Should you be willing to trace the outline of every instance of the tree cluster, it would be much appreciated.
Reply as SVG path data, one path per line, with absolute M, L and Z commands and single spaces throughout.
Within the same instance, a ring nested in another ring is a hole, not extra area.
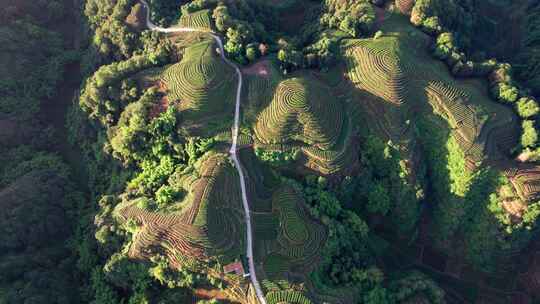
M 346 38 L 357 38 L 370 35 L 374 29 L 375 19 L 375 11 L 371 3 L 377 4 L 378 1 L 341 1 L 329 0 L 322 3 L 319 9 L 308 12 L 308 22 L 302 27 L 299 37 L 299 41 L 288 41 L 285 38 L 286 43 L 282 43 L 278 42 L 279 53 L 278 58 L 281 62 L 283 70 L 288 71 L 300 68 L 317 68 L 326 70 L 335 63 L 339 53 L 339 40 Z
M 366 35 L 372 32 L 375 21 L 375 11 L 370 1 L 365 0 L 361 1 L 349 0 L 342 1 L 338 0 L 330 0 L 325 2 L 324 12 L 320 18 L 320 24 L 324 27 L 334 29 L 338 29 L 346 33 L 351 37 L 356 38 L 362 35 Z
M 538 133 L 539 127 L 536 117 L 538 113 L 538 103 L 535 98 L 531 96 L 528 89 L 521 88 L 515 79 L 512 66 L 507 63 L 500 63 L 493 59 L 478 62 L 470 60 L 462 50 L 468 48 L 473 24 L 473 10 L 470 1 L 446 0 L 424 0 L 416 2 L 411 15 L 411 22 L 420 27 L 430 34 L 437 37 L 436 42 L 433 47 L 433 55 L 446 63 L 454 76 L 463 77 L 487 77 L 490 87 L 491 96 L 498 101 L 512 106 L 517 114 L 522 120 L 522 131 L 519 145 L 515 150 L 521 152 L 524 160 L 535 161 L 540 159 L 540 149 L 538 139 Z
M 260 160 L 269 164 L 276 167 L 280 167 L 288 165 L 298 160 L 301 155 L 301 151 L 297 149 L 292 149 L 288 151 L 269 150 L 265 150 L 261 148 L 255 149 L 255 154 Z
M 45 100 L 55 95 L 57 85 L 62 79 L 65 64 L 76 59 L 77 53 L 68 50 L 68 42 L 57 30 L 57 26 L 67 14 L 62 1 L 51 1 L 9 0 L 4 2 L 0 18 L 0 51 L 2 63 L 0 74 L 0 268 L 0 303 L 79 303 L 78 280 L 80 275 L 75 268 L 75 253 L 71 245 L 73 230 L 79 209 L 84 200 L 81 193 L 76 191 L 69 168 L 54 151 L 58 140 L 54 135 L 54 130 L 39 114 Z
M 110 126 L 117 121 L 120 111 L 129 103 L 135 100 L 138 96 L 138 89 L 134 83 L 125 79 L 143 70 L 168 63 L 170 47 L 160 45 L 140 55 L 136 55 L 126 60 L 122 61 L 114 62 L 108 65 L 101 66 L 91 77 L 87 79 L 81 94 L 79 103 L 83 111 L 87 112 L 90 120 L 97 120 L 104 126 Z M 121 83 L 120 89 L 116 84 Z
M 345 205 L 356 210 L 361 210 L 371 214 L 381 215 L 390 219 L 386 222 L 391 224 L 392 228 L 398 232 L 404 234 L 410 233 L 415 227 L 421 211 L 420 200 L 424 198 L 423 184 L 423 167 L 413 168 L 419 172 L 412 172 L 406 167 L 405 162 L 401 157 L 398 149 L 390 143 L 386 143 L 371 134 L 365 138 L 360 157 L 360 161 L 362 165 L 362 172 L 359 176 L 345 178 L 340 186 L 340 199 Z
M 533 1 L 531 1 L 527 10 L 526 21 L 526 26 L 523 31 L 522 48 L 515 61 L 516 71 L 516 77 L 532 90 L 535 96 L 540 96 L 540 52 L 538 51 L 540 48 L 540 4 Z
M 412 10 L 410 19 L 413 24 L 420 27 L 431 34 L 436 34 L 449 31 L 455 33 L 456 39 L 461 47 L 469 47 L 470 41 L 474 28 L 473 1 L 469 0 L 416 0 Z
M 131 29 L 125 21 L 136 1 L 132 0 L 107 1 L 103 0 L 91 0 L 85 2 L 84 13 L 88 26 L 91 31 L 90 36 L 90 45 L 86 60 L 90 70 L 95 66 L 115 60 L 122 60 L 131 57 L 135 49 L 139 46 L 138 35 L 135 31 Z
M 186 15 L 204 9 L 208 9 L 212 10 L 212 16 L 216 30 L 225 36 L 225 41 L 224 48 L 231 58 L 238 63 L 243 65 L 254 61 L 260 56 L 267 55 L 270 37 L 267 31 L 267 27 L 271 27 L 275 20 L 275 13 L 270 6 L 261 1 L 228 1 L 206 0 L 195 0 L 181 6 L 182 15 Z
M 188 2 L 184 0 L 148 0 L 148 5 L 149 3 L 151 13 L 150 17 L 153 23 L 158 24 L 163 27 L 167 27 L 173 24 L 180 16 L 181 12 L 180 8 L 183 3 Z
M 329 238 L 322 252 L 323 260 L 319 268 L 319 278 L 326 286 L 357 286 L 364 290 L 370 290 L 382 283 L 385 274 L 375 265 L 375 255 L 369 245 L 369 228 L 365 221 L 356 213 L 343 208 L 340 202 L 333 192 L 328 189 L 327 181 L 322 177 L 308 176 L 303 185 L 291 180 L 283 180 L 295 187 L 298 191 L 302 191 L 307 202 L 312 215 L 322 221 L 330 229 Z
M 460 147 L 447 130 L 443 131 L 440 125 L 425 119 L 417 123 L 418 134 L 430 134 L 421 138 L 422 148 L 426 156 L 428 169 L 430 173 L 429 185 L 432 190 L 433 208 L 433 239 L 438 247 L 452 246 L 453 242 L 463 242 L 466 248 L 464 255 L 476 268 L 488 271 L 494 271 L 499 263 L 508 257 L 507 253 L 513 250 L 518 250 L 529 242 L 531 235 L 531 229 L 535 224 L 538 214 L 534 205 L 525 217 L 525 222 L 518 223 L 511 220 L 507 211 L 503 209 L 503 201 L 508 199 L 515 200 L 517 196 L 502 197 L 500 189 L 505 185 L 504 179 L 494 170 L 488 167 L 473 170 L 467 167 L 465 157 Z
M 74 185 L 69 180 L 69 170 L 59 157 L 46 152 L 41 152 L 29 146 L 19 146 L 2 152 L 2 165 L 0 165 L 0 195 L 1 207 L 0 216 L 2 220 L 0 224 L 0 269 L 3 274 L 0 279 L 0 288 L 7 292 L 0 292 L 0 301 L 7 303 L 23 303 L 27 302 L 42 303 L 50 302 L 61 303 L 77 302 L 78 297 L 74 267 L 74 252 L 65 243 L 72 235 L 72 229 L 76 214 L 82 202 L 81 194 L 75 191 Z
M 77 54 L 73 52 L 67 52 L 64 45 L 65 41 L 59 33 L 51 29 L 48 22 L 41 21 L 39 16 L 28 15 L 24 18 L 14 18 L 8 17 L 0 21 L 3 29 L 0 33 L 0 52 L 3 58 L 4 65 L 0 77 L 0 113 L 17 116 L 22 119 L 28 119 L 37 113 L 40 107 L 40 103 L 43 99 L 52 97 L 57 84 L 62 80 L 64 64 L 72 61 Z M 27 3 L 29 9 L 42 10 L 40 5 L 33 3 Z

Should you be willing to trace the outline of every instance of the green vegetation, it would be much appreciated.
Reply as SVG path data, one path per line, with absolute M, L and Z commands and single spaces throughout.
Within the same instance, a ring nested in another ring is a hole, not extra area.
M 179 23 L 180 25 L 185 27 L 201 29 L 206 29 L 211 30 L 212 26 L 210 12 L 209 10 L 202 10 L 197 12 L 181 16 Z
M 297 78 L 292 78 L 283 81 L 277 86 L 274 98 L 268 107 L 262 111 L 254 128 L 256 136 L 261 142 L 269 144 L 282 143 L 287 143 L 294 139 L 322 148 L 333 146 L 340 134 L 343 123 L 343 119 L 339 104 L 334 104 L 329 112 L 323 105 L 333 101 L 326 90 L 313 79 Z M 303 130 L 297 133 L 293 130 Z
M 176 0 L 172 1 L 166 0 L 149 0 L 148 3 L 150 7 L 150 17 L 153 22 L 160 25 L 165 27 L 169 26 L 175 22 L 179 17 L 181 12 L 179 9 L 180 5 L 186 1 L 182 0 Z
M 69 26 L 77 13 L 69 1 L 5 1 L 0 18 L 0 63 L 2 67 L 0 74 L 0 269 L 0 303 L 72 303 L 81 301 L 79 280 L 83 275 L 76 267 L 76 228 L 80 213 L 87 201 L 79 186 L 75 181 L 78 177 L 65 161 L 65 154 L 60 155 L 60 147 L 65 138 L 57 133 L 55 118 L 43 114 L 54 104 L 65 105 L 62 100 L 69 98 L 57 94 L 58 86 L 65 83 L 67 88 L 77 80 L 66 81 L 63 74 L 71 75 L 66 67 L 77 62 L 79 53 L 72 47 L 72 41 L 63 26 Z
M 186 48 L 182 60 L 178 63 L 174 64 L 166 69 L 163 74 L 163 78 L 168 90 L 167 95 L 170 102 L 178 102 L 179 108 L 183 113 L 186 118 L 192 120 L 219 114 L 224 115 L 230 113 L 233 102 L 236 82 L 233 71 L 215 52 L 213 40 L 207 40 L 207 41 L 196 44 Z
M 514 76 L 513 67 L 507 63 L 499 63 L 494 59 L 477 62 L 473 60 L 462 51 L 472 49 L 470 42 L 474 25 L 474 12 L 470 1 L 464 1 L 458 2 L 438 0 L 416 1 L 411 14 L 411 22 L 433 35 L 437 36 L 437 41 L 434 50 L 434 55 L 445 61 L 455 76 L 487 76 L 490 84 L 490 91 L 493 98 L 503 103 L 514 104 L 518 99 L 536 101 L 527 89 L 522 88 Z M 522 153 L 522 159 L 526 161 L 535 161 L 538 157 L 540 150 L 537 143 L 532 134 L 537 132 L 536 127 L 525 121 L 522 125 L 522 133 L 520 144 L 518 148 Z M 516 111 L 522 119 L 527 119 L 527 114 L 516 107 Z
M 437 0 L 288 0 L 284 1 L 148 0 L 151 20 L 161 26 L 187 27 L 199 30 L 170 33 L 147 30 L 143 4 L 135 0 L 87 0 L 77 9 L 72 1 L 7 1 L 0 16 L 0 64 L 0 169 L 0 303 L 251 303 L 257 300 L 249 279 L 233 272 L 225 273 L 226 265 L 240 260 L 246 268 L 246 218 L 251 218 L 254 260 L 268 303 L 427 303 L 504 302 L 518 294 L 530 302 L 538 301 L 538 272 L 534 258 L 540 212 L 540 160 L 538 85 L 538 4 L 505 1 Z M 238 79 L 233 62 L 242 74 L 238 146 L 239 164 L 229 158 Z M 250 214 L 245 214 L 241 189 L 246 191 Z M 216 39 L 223 39 L 225 54 L 220 54 Z

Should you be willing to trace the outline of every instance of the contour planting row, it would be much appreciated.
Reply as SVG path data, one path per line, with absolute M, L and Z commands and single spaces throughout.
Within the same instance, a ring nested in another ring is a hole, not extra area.
M 208 257 L 207 248 L 203 243 L 205 236 L 204 232 L 199 230 L 194 227 L 186 225 L 182 223 L 177 223 L 171 226 L 161 227 L 155 232 L 159 240 L 166 243 L 178 253 L 183 255 L 200 259 Z
M 247 78 L 248 80 L 248 88 L 247 99 L 249 102 L 249 106 L 256 108 L 262 105 L 266 105 L 270 101 L 272 93 L 272 84 L 271 80 L 266 78 L 255 76 L 251 76 Z
M 347 49 L 347 64 L 349 72 L 348 74 L 352 82 L 371 93 L 382 98 L 387 101 L 397 104 L 405 103 L 407 86 L 407 76 L 404 72 L 400 61 L 397 54 L 385 48 L 373 48 L 379 45 L 374 42 L 359 41 Z
M 234 74 L 231 68 L 222 61 L 213 49 L 214 43 L 209 41 L 205 41 L 186 49 L 184 56 L 181 62 L 173 65 L 166 69 L 163 75 L 163 79 L 167 86 L 168 90 L 168 98 L 172 101 L 180 101 L 180 109 L 201 114 L 218 113 L 225 113 L 230 108 L 226 106 L 232 104 L 235 84 Z
M 290 262 L 288 258 L 275 253 L 272 253 L 266 257 L 263 263 L 264 267 L 265 274 L 270 278 L 283 278 L 289 270 Z
M 181 16 L 179 23 L 180 26 L 184 27 L 200 29 L 204 29 L 211 30 L 212 28 L 212 23 L 210 15 L 211 15 L 210 10 L 206 9 L 202 10 L 196 12 L 184 15 Z
M 301 208 L 297 203 L 299 198 L 295 190 L 290 187 L 284 187 L 274 194 L 273 201 L 273 207 L 279 214 L 282 231 L 284 235 L 291 244 L 302 244 L 307 240 L 309 232 L 304 219 L 300 216 L 299 211 Z
M 137 207 L 132 204 L 119 210 L 118 213 L 121 219 L 126 220 L 130 219 L 136 221 L 141 228 L 133 240 L 132 255 L 135 251 L 139 251 L 139 255 L 145 256 L 145 252 L 156 246 L 160 247 L 162 242 L 165 242 L 180 253 L 196 257 L 200 257 L 204 256 L 204 245 L 199 241 L 204 234 L 197 229 L 181 222 L 181 217 L 174 214 L 166 214 L 146 211 Z
M 182 216 L 183 222 L 191 225 L 194 224 L 195 219 L 198 215 L 200 206 L 202 201 L 207 201 L 210 195 L 210 192 L 213 188 L 215 184 L 215 178 L 217 163 L 217 157 L 212 157 L 204 163 L 201 176 L 193 185 L 192 189 L 191 189 L 193 200 L 190 208 L 183 212 Z
M 278 236 L 278 241 L 281 247 L 279 253 L 294 260 L 296 264 L 306 265 L 312 263 L 318 254 L 326 239 L 326 232 L 324 227 L 312 221 L 302 205 L 303 201 L 302 197 L 291 187 L 285 186 L 274 195 L 273 205 L 280 206 L 278 210 L 280 210 L 281 230 Z M 293 208 L 288 206 L 294 206 L 294 210 L 282 209 L 285 208 Z
M 309 166 L 324 174 L 330 174 L 338 172 L 350 166 L 355 163 L 355 159 L 354 146 L 351 142 L 351 124 L 348 119 L 346 119 L 344 128 L 336 145 L 332 149 L 324 150 L 311 146 L 303 147 L 302 150 L 305 155 L 309 157 Z
M 266 299 L 269 304 L 311 304 L 311 300 L 298 291 L 292 290 L 284 290 L 282 291 L 272 291 L 266 294 Z
M 207 166 L 212 166 L 216 161 L 215 169 L 211 171 L 212 178 L 210 179 L 200 200 L 200 205 L 193 224 L 198 227 L 206 233 L 205 245 L 210 248 L 212 253 L 228 255 L 238 251 L 241 247 L 243 238 L 243 212 L 239 190 L 238 178 L 227 159 L 222 153 L 211 157 L 203 162 L 201 171 L 206 172 L 208 175 L 210 172 Z
M 521 169 L 517 170 L 513 175 L 509 177 L 517 192 L 520 197 L 525 201 L 529 201 L 537 199 L 540 197 L 540 167 L 535 166 L 529 168 Z
M 454 87 L 438 82 L 432 82 L 426 89 L 428 93 L 430 102 L 449 122 L 469 143 L 474 142 L 476 138 L 480 133 L 483 123 L 478 118 L 474 110 L 472 110 L 466 103 L 467 97 Z
M 343 120 L 343 113 L 341 104 L 331 97 L 326 89 L 316 80 L 310 77 L 304 78 L 293 78 L 282 81 L 276 89 L 273 100 L 268 107 L 264 109 L 258 117 L 254 130 L 257 137 L 262 143 L 269 144 L 289 141 L 294 138 L 300 139 L 309 144 L 318 146 L 324 149 L 334 145 L 341 131 Z
M 252 213 L 253 223 L 253 228 L 254 234 L 258 239 L 266 240 L 270 240 L 275 239 L 279 231 L 280 227 L 280 222 L 279 218 L 276 214 L 272 213 Z
M 309 159 L 310 166 L 323 174 L 332 174 L 343 170 L 355 163 L 354 147 L 348 140 L 344 146 L 340 146 L 335 150 L 322 150 L 315 147 L 307 147 L 302 149 L 303 152 Z
M 270 199 L 272 196 L 272 191 L 278 186 L 279 182 L 278 178 L 274 175 L 270 169 L 260 162 L 253 152 L 248 149 L 240 150 L 240 156 L 247 178 L 246 180 L 250 196 L 262 199 Z M 259 211 L 255 205 L 254 211 Z
M 486 141 L 486 153 L 490 155 L 495 159 L 497 159 L 499 155 L 504 155 L 514 147 L 517 145 L 519 136 L 518 135 L 519 130 L 516 125 L 514 120 L 510 119 L 494 119 L 487 122 L 481 132 L 480 136 L 485 143 Z

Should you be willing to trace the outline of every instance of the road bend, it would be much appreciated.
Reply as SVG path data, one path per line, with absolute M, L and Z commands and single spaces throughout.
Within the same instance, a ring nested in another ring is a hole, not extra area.
M 146 25 L 150 30 L 164 33 L 185 32 L 202 32 L 210 34 L 218 45 L 220 56 L 225 63 L 234 69 L 238 77 L 238 82 L 236 94 L 235 106 L 234 123 L 232 129 L 232 143 L 229 152 L 239 176 L 240 181 L 242 201 L 245 215 L 246 229 L 247 238 L 246 255 L 248 260 L 250 277 L 260 304 L 266 304 L 265 298 L 256 276 L 256 272 L 253 254 L 253 238 L 249 204 L 247 195 L 244 171 L 243 171 L 241 163 L 238 157 L 237 146 L 239 132 L 240 116 L 240 110 L 241 94 L 243 82 L 242 74 L 238 66 L 226 58 L 221 38 L 213 32 L 207 30 L 185 27 L 172 27 L 166 28 L 160 27 L 152 23 L 150 19 L 150 8 L 148 4 L 145 0 L 140 0 L 146 10 Z

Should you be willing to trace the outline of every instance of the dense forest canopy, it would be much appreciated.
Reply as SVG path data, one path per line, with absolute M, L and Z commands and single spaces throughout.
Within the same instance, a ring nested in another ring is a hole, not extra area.
M 534 303 L 540 301 L 538 223 L 540 212 L 540 72 L 540 5 L 539 1 L 407 0 L 148 0 L 24 1 L 7 0 L 0 17 L 0 303 L 92 303 L 96 304 L 197 303 L 303 303 Z

